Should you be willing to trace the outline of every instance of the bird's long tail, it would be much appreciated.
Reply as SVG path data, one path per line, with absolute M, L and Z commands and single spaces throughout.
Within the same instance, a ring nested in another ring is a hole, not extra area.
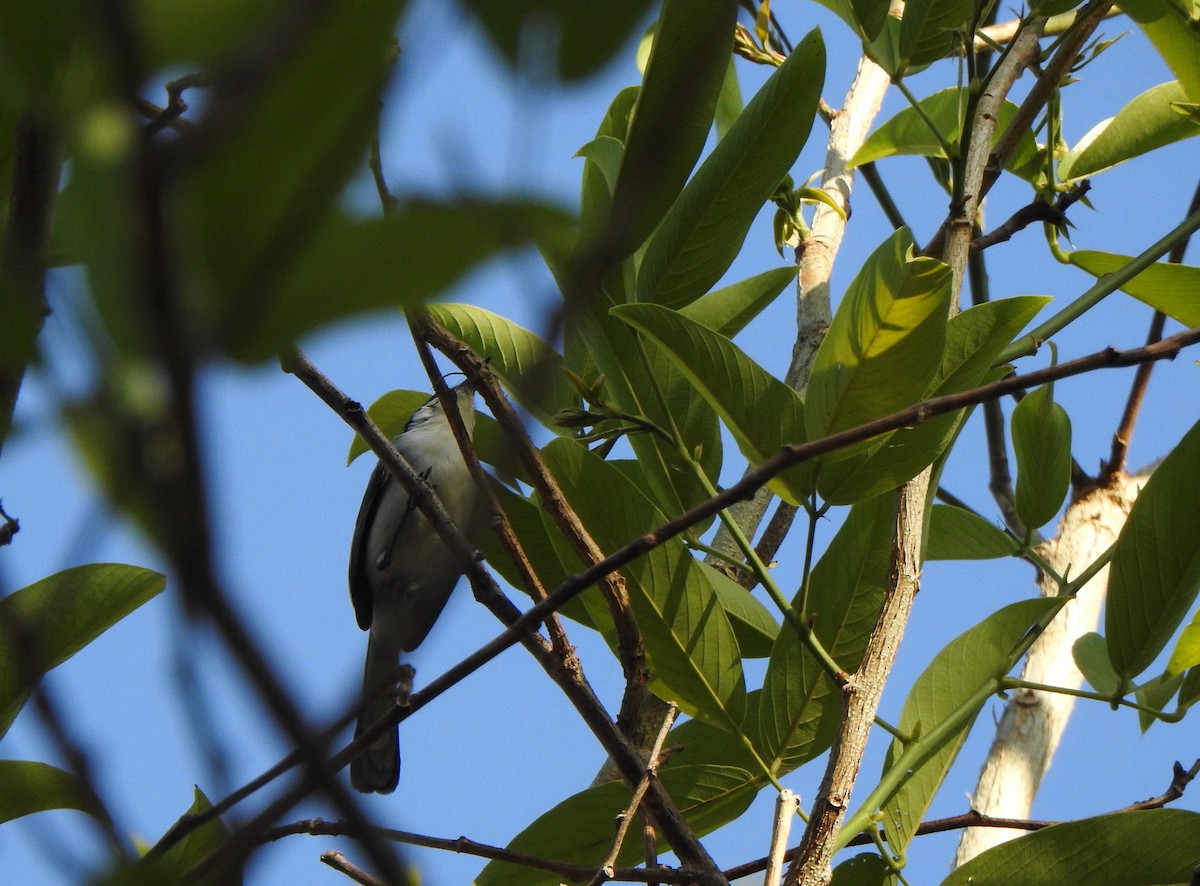
M 398 729 L 394 727 L 388 730 L 350 763 L 351 785 L 362 793 L 391 793 L 397 787 L 400 768 Z M 393 679 L 399 656 L 371 640 L 368 644 L 363 683 L 363 698 L 368 701 L 358 719 L 355 731 L 356 739 L 375 722 L 392 711 L 395 704 L 394 694 L 385 690 Z

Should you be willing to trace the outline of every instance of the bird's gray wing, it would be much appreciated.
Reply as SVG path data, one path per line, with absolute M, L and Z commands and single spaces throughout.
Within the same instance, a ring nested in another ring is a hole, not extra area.
M 378 462 L 369 479 L 359 510 L 352 539 L 349 563 L 348 582 L 357 622 L 361 629 L 366 630 L 371 626 L 373 609 L 373 591 L 370 579 L 370 572 L 378 567 L 371 563 L 368 549 L 371 529 L 378 514 L 380 504 L 389 488 L 395 481 L 383 463 Z

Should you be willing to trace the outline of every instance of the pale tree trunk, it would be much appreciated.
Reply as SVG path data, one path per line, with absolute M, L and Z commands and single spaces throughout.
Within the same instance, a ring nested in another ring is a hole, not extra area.
M 998 725 L 995 738 L 981 772 L 971 805 L 974 810 L 992 817 L 1030 819 L 1034 796 L 1051 762 L 1074 706 L 1073 696 L 1023 688 L 1013 692 Z M 1119 472 L 1108 486 L 1093 490 L 1072 504 L 1061 519 L 1057 537 L 1044 543 L 1039 552 L 1055 572 L 1078 575 L 1104 553 L 1117 538 L 1147 474 L 1131 477 Z M 1058 614 L 1030 650 L 1020 676 L 1023 681 L 1078 689 L 1084 681 L 1074 662 L 1071 649 L 1078 638 L 1097 628 L 1109 571 L 1105 565 Z M 988 848 L 1021 835 L 1022 831 L 998 828 L 969 828 L 962 834 L 954 865 L 958 867 Z M 1056 595 L 1058 587 L 1048 575 L 1038 581 L 1043 596 Z

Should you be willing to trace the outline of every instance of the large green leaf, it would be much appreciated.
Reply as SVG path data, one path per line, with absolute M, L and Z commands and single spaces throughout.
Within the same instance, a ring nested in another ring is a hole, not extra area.
M 1067 883 L 1087 883 L 1091 886 L 1159 886 L 1194 883 L 1193 870 L 1197 862 L 1197 847 L 1200 843 L 1200 813 L 1179 809 L 1153 809 L 1116 813 L 1053 825 L 991 848 L 955 870 L 942 882 L 942 886 L 1006 886 L 1017 883 L 1029 886 L 1056 886 Z
M 676 702 L 687 712 L 736 731 L 745 711 L 745 687 L 737 641 L 723 607 L 697 562 L 678 540 L 671 540 L 624 568 L 633 610 L 642 633 L 656 693 Z M 615 550 L 665 521 L 635 483 L 621 471 L 575 443 L 559 438 L 543 449 L 546 462 L 594 540 L 606 553 Z
M 801 620 L 812 619 L 814 635 L 847 673 L 857 669 L 876 620 L 888 575 L 895 506 L 893 496 L 886 495 L 855 505 L 810 574 L 807 601 L 803 589 L 793 601 L 793 609 Z M 814 758 L 828 746 L 842 708 L 840 690 L 798 638 L 794 630 L 785 624 L 779 633 L 768 664 L 760 707 L 758 743 L 773 772 L 778 776 Z
M 65 661 L 118 621 L 163 590 L 166 577 L 150 570 L 121 564 L 97 564 L 67 569 L 14 592 L 0 601 L 0 674 L 0 737 L 5 733 L 31 692 L 46 672 Z
M 718 570 L 701 561 L 699 565 L 716 593 L 721 605 L 725 611 L 738 642 L 740 652 L 743 658 L 765 658 L 769 655 L 781 627 L 769 610 L 748 590 Z
M 570 217 L 544 204 L 500 200 L 493 202 L 411 203 L 386 218 L 355 220 L 335 213 L 326 220 L 277 288 L 255 293 L 255 297 L 235 306 L 226 320 L 214 319 L 218 334 L 230 352 L 242 359 L 260 359 L 274 354 L 298 337 L 324 324 L 367 311 L 416 305 L 437 296 L 486 259 L 508 249 L 572 236 Z
M 906 107 L 876 129 L 864 142 L 849 162 L 851 167 L 897 155 L 916 155 L 948 159 L 945 150 L 930 126 L 930 121 L 943 138 L 957 151 L 960 143 L 964 124 L 964 116 L 968 94 L 965 89 L 949 88 L 935 93 L 919 102 L 920 112 L 912 107 Z M 1032 131 L 1025 130 L 1005 168 L 1026 179 L 1030 179 L 1039 172 L 1038 147 Z M 1017 105 L 1006 101 L 1000 108 L 993 142 L 998 140 L 1017 110 Z
M 916 830 L 954 760 L 986 696 L 979 696 L 1014 666 L 1021 644 L 1034 624 L 1067 602 L 1061 598 L 1041 598 L 1017 602 L 1002 608 L 949 643 L 918 678 L 905 703 L 898 725 L 900 732 L 919 740 L 973 699 L 977 703 L 960 725 L 939 743 L 926 749 L 925 759 L 903 759 L 904 744 L 894 739 L 885 761 L 884 772 L 905 765 L 909 775 L 878 804 L 890 850 L 902 854 Z
M 631 791 L 623 782 L 610 782 L 589 787 L 560 803 L 529 825 L 508 844 L 508 850 L 573 863 L 599 867 L 611 845 L 613 821 L 629 804 Z M 750 780 L 747 771 L 731 766 L 672 764 L 659 771 L 658 779 L 671 795 L 695 832 L 701 835 L 744 812 L 756 793 L 746 787 Z M 557 886 L 563 881 L 562 875 L 499 862 L 490 862 L 473 882 L 478 886 Z M 645 856 L 641 840 L 626 840 L 617 861 L 618 865 L 632 865 Z
M 774 269 L 709 293 L 679 310 L 681 314 L 726 337 L 733 338 L 789 285 L 797 280 L 797 271 L 795 266 Z
M 569 311 L 564 335 L 568 366 L 587 380 L 602 374 L 606 380 L 601 395 L 627 414 L 649 418 L 657 428 L 677 427 L 689 457 L 683 456 L 673 442 L 653 433 L 632 433 L 628 439 L 640 463 L 647 491 L 664 514 L 677 515 L 709 498 L 707 490 L 694 474 L 690 459 L 697 459 L 710 483 L 716 485 L 722 464 L 723 447 L 719 417 L 708 402 L 697 396 L 688 375 L 666 352 L 597 305 L 588 304 Z M 694 528 L 696 535 L 703 533 L 706 522 Z
M 615 96 L 599 126 L 595 138 L 576 153 L 585 160 L 581 180 L 580 215 L 580 237 L 583 242 L 589 242 L 598 235 L 607 221 L 613 192 L 619 173 L 630 123 L 640 87 L 626 87 Z
M 1065 500 L 1070 485 L 1071 467 L 1071 423 L 1065 410 L 1053 400 L 1053 389 L 1050 384 L 1026 394 L 1013 410 L 1011 417 L 1011 432 L 1017 468 L 1015 503 L 1018 516 L 1027 529 L 1034 530 L 1053 519 Z
M 610 263 L 627 257 L 644 242 L 674 202 L 701 153 L 710 128 L 728 64 L 738 3 L 734 0 L 664 0 L 648 65 L 629 129 L 608 223 L 599 239 L 600 258 Z
M 1186 615 L 1200 588 L 1200 467 L 1200 423 L 1196 423 L 1156 469 L 1139 496 L 1115 545 L 1110 568 L 1105 624 L 1110 658 L 1117 674 L 1126 681 L 1143 672 L 1159 654 Z
M 97 806 L 92 796 L 74 775 L 44 763 L 32 761 L 0 760 L 0 824 L 33 813 L 56 809 L 73 809 L 103 817 L 103 810 Z
M 255 87 L 247 90 L 247 72 L 217 76 L 212 88 L 211 113 L 200 119 L 200 134 L 213 127 L 212 137 L 200 142 L 171 202 L 180 237 L 202 270 L 196 277 L 210 286 L 211 303 L 199 307 L 198 314 L 211 307 L 214 327 L 235 341 L 249 336 L 263 313 L 261 289 L 304 252 L 312 233 L 322 226 L 341 187 L 360 164 L 377 120 L 382 93 L 387 79 L 393 28 L 404 0 L 365 0 L 355 4 L 331 4 L 311 26 L 294 35 L 286 51 L 269 56 L 273 66 L 250 75 Z M 321 289 L 323 300 L 337 304 L 336 289 Z
M 1020 546 L 1016 539 L 992 523 L 969 511 L 956 507 L 938 504 L 933 507 L 929 526 L 926 536 L 925 560 L 974 560 L 991 559 L 1015 555 Z
M 127 10 L 135 20 L 143 64 L 151 71 L 170 66 L 188 69 L 219 69 L 241 48 L 263 39 L 263 28 L 275 26 L 280 11 L 286 14 L 286 4 L 278 0 L 210 0 L 201 4 L 184 0 L 136 0 L 127 5 Z
M 429 306 L 430 315 L 453 334 L 468 344 L 475 352 L 489 360 L 489 366 L 515 395 L 519 402 L 544 424 L 553 428 L 553 416 L 558 410 L 578 405 L 579 397 L 564 372 L 560 355 L 547 343 L 532 332 L 503 317 L 481 308 L 464 304 L 434 304 Z
M 755 466 L 775 454 L 783 444 L 803 442 L 804 412 L 800 398 L 793 390 L 761 368 L 731 341 L 670 309 L 650 304 L 635 304 L 613 307 L 612 314 L 634 327 L 669 355 L 699 393 L 724 420 L 744 456 Z M 808 469 L 797 467 L 775 477 L 769 485 L 778 494 L 795 505 L 803 501 L 811 487 Z
M 968 0 L 910 0 L 905 4 L 899 32 L 899 46 L 900 56 L 905 62 L 902 70 L 926 65 L 945 57 L 961 46 L 970 24 L 973 12 L 973 4 Z
M 865 450 L 823 466 L 820 483 L 821 494 L 832 504 L 845 504 L 861 501 L 901 485 L 914 477 L 935 460 L 952 442 L 970 410 L 961 410 L 879 436 Z M 948 395 L 974 387 L 1005 373 L 991 367 L 1003 350 L 1049 299 L 1045 297 L 1017 296 L 975 306 L 952 317 L 946 325 L 946 343 L 941 362 L 922 399 Z
M 1196 27 L 1196 15 L 1194 6 L 1184 0 L 1128 0 L 1121 5 L 1121 10 L 1140 26 L 1181 84 L 1190 102 L 1200 102 L 1200 34 Z
M 913 240 L 907 229 L 899 229 L 870 256 L 848 288 L 814 360 L 805 407 L 807 438 L 814 440 L 895 412 L 920 400 L 942 364 L 950 297 L 950 272 L 948 267 L 935 259 L 914 256 Z M 835 461 L 849 454 L 845 450 L 826 460 Z
M 553 62 L 555 72 L 565 80 L 575 80 L 592 75 L 615 55 L 628 39 L 650 5 L 650 0 L 614 0 L 601 4 L 577 3 L 570 0 L 489 0 L 464 7 L 474 15 L 511 66 L 535 68 L 539 75 L 544 75 L 547 64 Z M 530 40 L 534 33 L 542 35 L 543 40 Z M 553 54 L 545 52 L 546 48 L 556 50 Z M 532 58 L 530 49 L 538 50 Z
M 1151 88 L 1134 98 L 1113 117 L 1103 121 L 1082 137 L 1079 142 L 1058 164 L 1058 174 L 1064 181 L 1085 178 L 1168 144 L 1200 134 L 1200 127 L 1172 106 L 1189 101 L 1179 81 L 1171 81 Z
M 1200 267 L 1160 262 L 1150 266 L 1122 286 L 1123 291 L 1188 326 L 1200 325 L 1200 300 L 1195 296 L 1200 289 Z M 1081 250 L 1069 253 L 1070 263 L 1099 278 L 1128 264 L 1132 259 L 1127 256 L 1095 251 Z
M 641 263 L 637 283 L 637 299 L 677 308 L 690 303 L 710 289 L 728 268 L 740 250 L 753 219 L 793 165 L 810 132 L 824 77 L 825 52 L 819 31 L 810 33 L 756 94 L 683 191 L 649 243 Z

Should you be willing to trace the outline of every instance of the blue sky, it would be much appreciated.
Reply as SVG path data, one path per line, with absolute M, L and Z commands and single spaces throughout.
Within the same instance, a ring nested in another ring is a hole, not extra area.
M 201 401 L 220 568 L 236 604 L 315 722 L 342 711 L 358 690 L 365 637 L 356 627 L 345 586 L 345 566 L 355 514 L 371 466 L 365 458 L 345 468 L 350 432 L 314 395 L 270 363 L 255 368 L 215 365 L 204 376 Z M 262 771 L 288 751 L 208 631 L 188 625 L 169 589 L 53 673 L 47 685 L 92 761 L 121 828 L 151 842 L 188 807 L 194 783 L 215 799 Z M 581 162 L 571 154 L 590 138 L 613 93 L 638 79 L 631 45 L 593 81 L 567 90 L 538 86 L 513 76 L 453 9 L 425 2 L 403 36 L 402 81 L 387 100 L 383 141 L 386 170 L 396 193 L 533 192 L 566 206 L 576 205 Z M 365 801 L 381 823 L 401 829 L 502 845 L 534 817 L 589 783 L 604 755 L 564 699 L 523 651 L 514 648 L 403 726 L 404 765 L 397 793 Z M 62 398 L 86 385 L 87 369 L 73 356 L 78 334 L 65 306 L 47 322 L 43 345 L 51 366 L 30 373 L 18 407 L 19 430 L 0 458 L 0 492 L 23 529 L 0 559 L 4 591 L 79 562 L 116 561 L 159 567 L 158 556 L 104 508 L 53 418 Z M 1175 758 L 1187 765 L 1200 754 L 1193 727 L 1158 725 L 1141 737 L 1134 716 L 1086 701 L 1080 704 L 1034 810 L 1040 818 L 1075 817 L 1117 808 L 1164 790 Z M 1075 208 L 1075 246 L 1135 254 L 1183 218 L 1193 185 L 1197 144 L 1191 140 L 1097 178 L 1090 197 L 1098 212 Z M 945 643 L 1003 603 L 1032 594 L 1032 570 L 1016 563 L 930 565 L 881 715 L 894 720 L 912 680 Z M 399 315 L 384 313 L 337 326 L 302 343 L 306 352 L 344 391 L 366 404 L 391 388 L 427 386 Z M 41 814 L 0 828 L 0 855 L 13 882 L 75 884 L 94 857 L 95 835 L 78 812 Z M 1145 88 L 1170 77 L 1135 32 L 1086 69 L 1067 95 L 1066 135 L 1072 141 Z M 1130 456 L 1134 466 L 1159 458 L 1199 416 L 1194 356 L 1157 368 Z M 535 328 L 554 291 L 535 258 L 493 262 L 468 276 L 448 297 L 488 306 Z M 1132 373 L 1114 370 L 1055 388 L 1074 423 L 1076 459 L 1090 471 L 1106 454 Z M 1052 262 L 1034 229 L 989 253 L 993 295 L 1051 293 L 1061 302 L 1086 290 L 1092 279 Z M 426 682 L 500 631 L 462 586 L 413 662 Z M 1143 342 L 1150 311 L 1117 293 L 1057 340 L 1061 359 Z M 346 883 L 316 860 L 331 847 L 363 860 L 348 841 L 293 836 L 259 854 L 247 883 Z M 838 106 L 857 62 L 857 50 L 841 22 L 814 6 L 778 10 L 793 41 L 820 24 L 831 49 L 824 98 Z M 922 160 L 900 159 L 879 164 L 921 242 L 945 212 L 946 196 L 929 181 Z M 861 186 L 834 279 L 835 298 L 888 229 L 881 214 Z M 773 798 L 765 793 L 742 821 L 706 841 L 719 862 L 728 866 L 765 853 Z M 769 370 L 783 374 L 790 352 L 793 305 L 787 294 L 738 341 Z M 986 493 L 982 431 L 975 419 L 951 462 L 944 485 L 991 517 L 997 514 Z M 962 813 L 1000 703 L 987 707 L 930 815 Z M 579 628 L 572 631 L 590 680 L 615 709 L 620 671 L 597 639 Z M 432 886 L 467 883 L 482 865 L 470 857 L 414 850 L 409 854 Z M 910 850 L 910 882 L 936 882 L 945 871 L 957 836 L 921 838 Z M 3 743 L 5 758 L 57 760 L 36 719 L 26 711 Z M 728 280 L 778 266 L 765 212 Z M 51 278 L 50 303 L 67 306 L 79 297 L 80 274 L 62 271 Z M 1001 187 L 992 195 L 988 220 L 997 223 L 1026 201 L 1020 189 Z M 818 127 L 793 172 L 801 182 L 823 163 L 823 130 Z M 785 592 L 798 579 L 800 554 L 793 544 L 780 552 L 778 574 Z M 821 776 L 820 764 L 786 778 L 808 806 Z M 913 89 L 921 95 L 953 80 L 952 68 L 918 75 Z M 345 200 L 374 212 L 372 185 L 364 173 Z M 870 748 L 863 779 L 878 773 L 886 742 L 880 738 Z M 739 70 L 747 97 L 767 73 L 744 63 Z M 204 740 L 220 746 L 227 769 L 214 769 L 204 757 Z M 313 803 L 298 809 L 295 818 L 330 813 Z M 1111 36 L 1133 27 L 1118 19 L 1102 29 Z M 892 93 L 881 120 L 904 107 Z M 1046 365 L 1046 351 L 1021 366 Z M 1196 793 L 1179 805 L 1200 810 Z

